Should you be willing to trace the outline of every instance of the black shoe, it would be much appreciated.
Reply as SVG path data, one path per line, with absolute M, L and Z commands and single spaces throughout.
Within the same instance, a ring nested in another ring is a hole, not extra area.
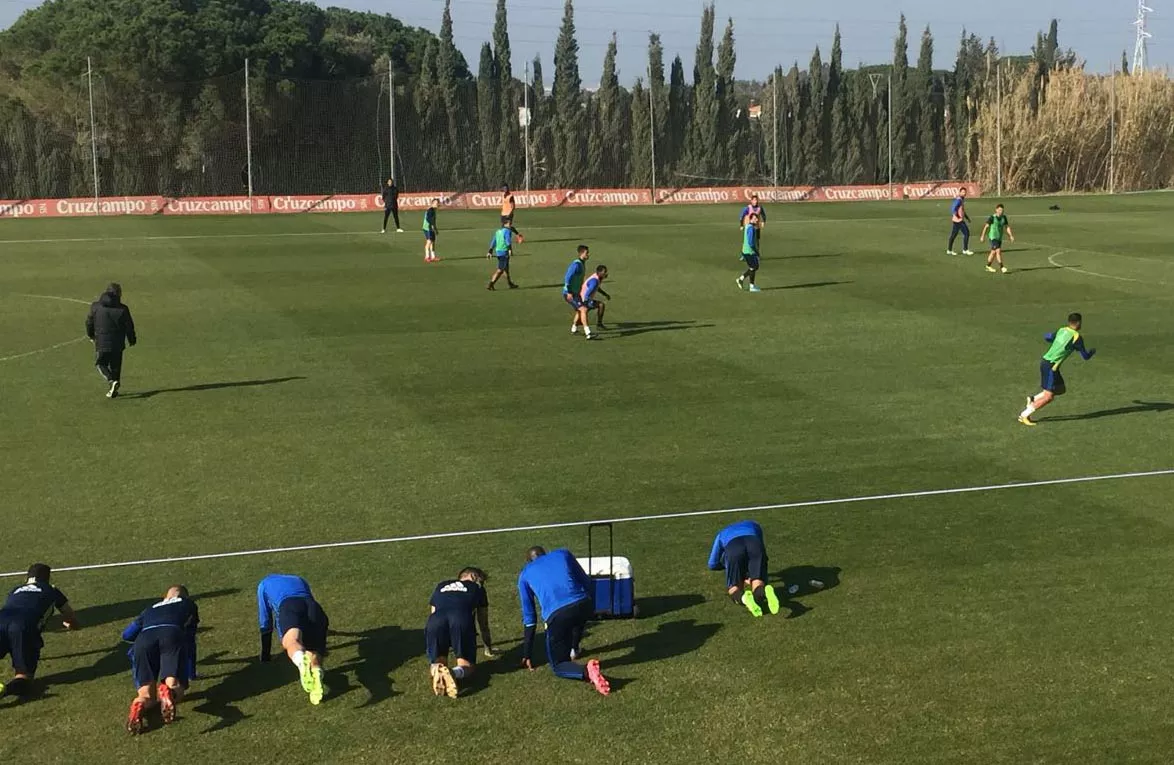
M 511 289 L 515 289 L 520 288 L 518 287 L 520 286 L 515 283 L 511 282 L 509 282 L 509 288 Z
M 120 385 L 120 381 L 116 380 L 111 381 L 110 388 L 105 397 L 112 399 L 117 397 Z
M 487 285 L 487 290 L 494 291 L 495 291 L 495 286 L 492 282 Z
M 596 326 L 598 330 L 608 330 L 607 326 L 603 323 L 599 321 Z

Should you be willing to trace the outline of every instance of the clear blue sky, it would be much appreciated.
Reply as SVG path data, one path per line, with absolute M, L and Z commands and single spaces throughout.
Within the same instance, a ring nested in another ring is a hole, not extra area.
M 1059 18 L 1061 45 L 1075 48 L 1092 69 L 1104 71 L 1120 61 L 1122 50 L 1133 53 L 1136 0 L 976 0 L 958 3 L 945 0 L 835 0 L 797 5 L 783 0 L 717 0 L 719 23 L 734 17 L 740 79 L 763 79 L 777 63 L 786 66 L 797 60 L 804 68 L 818 43 L 826 61 L 836 21 L 841 24 L 846 65 L 889 62 L 899 14 L 905 12 L 910 28 L 910 59 L 916 60 L 921 30 L 929 23 L 935 35 L 937 67 L 951 67 L 963 26 L 984 38 L 994 36 L 1008 53 L 1027 53 L 1038 29 L 1045 29 L 1051 17 Z M 618 34 L 620 79 L 629 84 L 644 70 L 648 30 L 660 33 L 669 60 L 679 53 L 690 77 L 703 0 L 645 0 L 641 4 L 619 0 L 578 0 L 575 7 L 583 83 L 593 86 L 599 79 L 605 47 L 613 30 Z M 509 0 L 511 42 L 516 76 L 521 76 L 523 61 L 540 54 L 548 82 L 553 70 L 551 57 L 562 14 L 562 0 Z M 475 68 L 481 43 L 491 36 L 495 0 L 453 0 L 454 27 L 458 45 Z M 321 0 L 321 5 L 336 5 L 391 14 L 410 24 L 437 31 L 443 7 L 442 0 Z M 1151 66 L 1168 67 L 1174 62 L 1174 1 L 1152 0 L 1150 58 Z M 0 0 L 0 28 L 9 26 L 20 13 L 39 4 L 39 0 Z

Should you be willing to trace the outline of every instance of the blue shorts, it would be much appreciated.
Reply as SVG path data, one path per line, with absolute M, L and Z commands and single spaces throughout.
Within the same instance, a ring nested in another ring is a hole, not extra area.
M 752 534 L 735 538 L 727 544 L 724 552 L 727 581 L 727 588 L 742 587 L 746 579 L 767 581 L 768 558 L 762 541 Z
M 585 307 L 588 311 L 595 310 L 599 306 L 599 302 L 593 299 L 586 300 L 580 300 L 579 302 L 580 306 Z
M 1003 245 L 1002 239 L 990 239 L 991 250 L 1001 250 Z
M 578 296 L 568 292 L 563 292 L 563 299 L 572 309 L 577 310 L 582 304 L 582 303 Z
M 759 255 L 747 255 L 743 254 L 741 258 L 746 264 L 748 269 L 753 270 L 758 270 L 759 266 Z
M 427 620 L 425 630 L 425 646 L 428 659 L 430 663 L 445 659 L 451 651 L 457 659 L 462 659 L 472 664 L 476 663 L 477 636 L 473 618 L 471 614 L 457 610 L 445 610 L 432 613 Z
M 504 271 L 508 270 L 509 266 L 510 255 L 502 255 L 498 254 L 497 257 L 497 269 Z
M 10 655 L 14 672 L 31 676 L 37 671 L 43 641 L 40 630 L 33 619 L 11 618 L 0 619 L 0 660 Z
M 318 603 L 314 599 L 303 597 L 291 597 L 282 601 L 278 609 L 277 624 L 279 638 L 293 628 L 301 631 L 301 642 L 305 649 L 319 653 L 325 653 L 329 621 L 327 616 Z
M 190 665 L 188 654 L 188 638 L 179 627 L 160 627 L 142 631 L 136 639 L 131 650 L 133 679 L 136 687 L 152 686 L 168 677 L 175 677 L 183 687 L 188 685 L 188 670 Z
M 434 231 L 423 231 L 426 241 L 435 242 L 438 234 Z
M 1065 382 L 1059 370 L 1053 368 L 1053 364 L 1045 359 L 1041 359 L 1040 365 L 1041 385 L 1041 389 L 1052 393 L 1057 396 L 1062 395 L 1066 392 L 1066 387 Z

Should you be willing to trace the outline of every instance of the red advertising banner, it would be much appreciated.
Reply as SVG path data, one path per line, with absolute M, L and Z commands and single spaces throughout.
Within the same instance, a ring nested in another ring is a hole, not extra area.
M 567 189 L 515 192 L 514 199 L 519 208 L 541 208 L 702 204 L 744 204 L 756 193 L 761 202 L 773 203 L 946 199 L 955 197 L 964 188 L 970 196 L 980 196 L 979 184 L 951 181 L 881 185 L 784 187 L 726 187 L 658 189 L 655 194 L 648 189 Z M 318 196 L 310 195 L 200 197 L 173 198 L 160 196 L 108 197 L 97 199 L 43 199 L 0 201 L 0 218 L 38 218 L 131 215 L 223 215 L 369 212 L 382 210 L 382 199 L 378 191 L 368 194 Z M 435 192 L 400 193 L 400 209 L 405 211 L 424 210 L 436 199 L 442 208 L 478 210 L 499 209 L 502 202 L 502 192 Z

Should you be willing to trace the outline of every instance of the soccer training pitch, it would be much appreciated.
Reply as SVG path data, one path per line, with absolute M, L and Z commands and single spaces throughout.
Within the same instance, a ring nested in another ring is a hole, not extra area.
M 1071 763 L 1170 762 L 1174 616 L 1174 354 L 1174 268 L 1169 227 L 1174 195 L 1009 200 L 1007 213 L 1019 241 L 1007 245 L 1008 276 L 985 273 L 977 233 L 996 200 L 971 199 L 976 257 L 946 257 L 947 202 L 769 206 L 758 295 L 739 291 L 737 207 L 519 210 L 514 277 L 522 289 L 486 291 L 496 213 L 440 212 L 439 264 L 424 264 L 419 213 L 405 214 L 406 233 L 379 235 L 377 214 L 0 222 L 0 296 L 4 526 L 0 571 L 22 571 L 36 559 L 61 567 L 482 530 L 494 533 L 54 573 L 84 628 L 46 632 L 39 697 L 22 704 L 0 699 L 0 758 L 7 762 L 555 763 Z M 613 679 L 610 698 L 550 673 L 517 670 L 521 621 L 514 583 L 526 548 L 536 543 L 586 554 L 585 527 L 508 531 L 517 527 L 762 506 L 754 511 L 636 520 L 615 525 L 616 552 L 632 559 L 640 618 L 594 624 L 583 645 Z M 174 725 L 132 739 L 122 725 L 134 694 L 119 630 L 172 583 L 187 583 L 201 608 L 200 676 Z M 432 586 L 470 564 L 487 569 L 493 632 L 503 650 L 456 701 L 431 695 L 422 636 Z M 257 664 L 256 582 L 273 571 L 305 575 L 332 619 L 327 700 L 312 708 L 289 661 Z M 714 532 L 740 516 L 762 522 L 776 582 L 824 578 L 833 587 L 796 597 L 792 615 L 755 619 L 725 598 L 723 575 L 704 568 Z M 120 281 L 139 328 L 139 345 L 126 353 L 122 398 L 109 401 L 81 333 L 87 306 L 109 281 Z M 1037 392 L 1043 340 L 1073 310 L 1098 357 L 1065 364 L 1069 393 L 1038 414 L 1039 428 L 1016 424 L 1026 395 Z M 608 324 L 598 342 L 572 336 L 560 280 L 580 241 L 610 270 Z

